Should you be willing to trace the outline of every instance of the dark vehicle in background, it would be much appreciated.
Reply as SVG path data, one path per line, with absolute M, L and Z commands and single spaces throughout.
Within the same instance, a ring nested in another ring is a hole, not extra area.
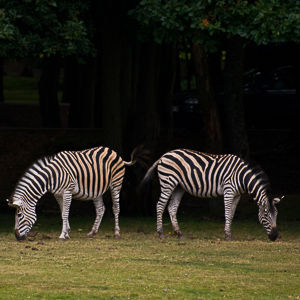
M 173 105 L 172 109 L 174 121 L 174 128 L 191 128 L 200 129 L 203 127 L 202 114 L 199 101 L 196 95 L 196 90 L 184 92 L 173 95 Z
M 245 73 L 244 78 L 244 89 L 243 93 L 247 126 L 251 128 L 256 127 L 288 128 L 292 128 L 297 117 L 298 104 L 299 105 L 296 93 L 296 88 L 300 88 L 300 86 L 297 87 L 299 74 L 295 66 L 284 66 L 278 68 L 271 72 L 265 72 L 255 69 Z
M 296 93 L 296 88 L 300 88 L 298 81 L 299 71 L 295 66 L 283 66 L 271 71 L 265 71 L 257 69 L 252 69 L 244 73 L 243 95 L 245 111 L 246 123 L 247 128 L 276 128 L 289 129 L 293 127 L 296 118 L 299 118 L 299 105 Z M 203 126 L 200 105 L 195 90 L 192 91 L 175 94 L 173 100 L 173 106 L 174 126 L 190 128 L 197 126 Z M 215 92 L 215 98 L 221 117 L 224 103 L 224 97 L 223 92 Z

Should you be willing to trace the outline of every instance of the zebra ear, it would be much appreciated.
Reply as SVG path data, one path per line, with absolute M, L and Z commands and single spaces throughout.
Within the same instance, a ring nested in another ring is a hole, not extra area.
M 284 197 L 283 195 L 281 198 L 275 198 L 273 199 L 274 203 L 275 204 L 279 203 Z
M 7 198 L 8 204 L 10 207 L 19 208 L 22 206 L 22 201 L 20 200 L 14 201 L 13 203 L 9 203 L 9 201 Z

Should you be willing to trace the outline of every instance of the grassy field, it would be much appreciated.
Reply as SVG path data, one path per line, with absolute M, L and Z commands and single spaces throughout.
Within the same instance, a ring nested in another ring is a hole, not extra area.
M 160 240 L 155 232 L 156 218 L 121 217 L 120 223 L 122 240 L 113 240 L 113 219 L 110 215 L 104 217 L 98 237 L 91 239 L 84 238 L 93 224 L 93 216 L 71 217 L 70 221 L 72 229 L 70 241 L 62 242 L 57 241 L 61 228 L 60 217 L 56 215 L 44 216 L 40 214 L 33 230 L 38 234 L 24 242 L 17 242 L 13 234 L 14 217 L 12 212 L 1 216 L 0 233 L 0 299 L 219 299 L 223 298 L 234 299 L 300 299 L 300 221 L 295 218 L 296 214 L 279 221 L 280 238 L 275 242 L 270 242 L 264 230 L 255 217 L 234 220 L 232 231 L 235 237 L 235 242 L 224 242 L 223 219 L 214 220 L 209 218 L 178 216 L 181 227 L 186 236 L 185 240 L 179 240 L 172 233 L 168 217 L 164 219 L 164 230 L 168 235 L 165 241 Z
M 4 96 L 5 102 L 10 103 L 12 102 L 17 103 L 24 103 L 28 102 L 33 103 L 38 103 L 39 101 L 38 84 L 39 78 L 35 77 L 34 78 L 11 75 L 7 75 L 3 77 L 4 83 L 3 81 L 4 87 Z M 62 95 L 62 91 L 58 91 L 58 98 L 61 102 Z

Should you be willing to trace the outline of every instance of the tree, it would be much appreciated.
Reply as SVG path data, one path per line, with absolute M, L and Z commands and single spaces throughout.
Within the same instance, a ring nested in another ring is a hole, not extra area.
M 227 136 L 230 141 L 235 137 L 234 142 L 228 146 L 229 151 L 245 158 L 249 155 L 247 139 L 246 139 L 241 90 L 242 80 L 236 80 L 237 73 L 241 77 L 243 65 L 242 61 L 243 55 L 242 53 L 247 41 L 253 41 L 259 44 L 277 41 L 300 40 L 299 15 L 300 4 L 299 0 L 293 1 L 266 0 L 250 1 L 239 0 L 235 1 L 220 0 L 216 1 L 206 0 L 202 1 L 182 0 L 169 0 L 165 1 L 157 0 L 142 0 L 131 14 L 139 21 L 142 27 L 141 34 L 144 39 L 151 37 L 158 42 L 178 40 L 181 35 L 189 40 L 200 55 L 202 46 L 211 51 L 226 46 L 227 56 L 225 71 L 225 103 L 224 107 L 227 123 Z M 216 120 L 212 127 L 206 124 L 207 137 L 213 136 L 207 131 L 213 129 L 214 134 L 218 132 L 218 117 L 212 117 L 213 112 L 208 108 L 213 106 L 203 105 L 205 120 Z M 201 82 L 209 80 L 202 78 L 198 78 L 198 95 L 205 94 L 204 86 L 199 86 Z M 207 100 L 213 104 L 213 97 L 203 97 L 199 100 L 205 104 Z M 206 65 L 202 57 L 201 70 Z M 201 58 L 196 59 L 199 69 Z M 208 144 L 214 145 L 213 141 L 209 139 Z M 234 128 L 239 128 L 238 132 Z
M 40 100 L 43 122 L 45 127 L 60 125 L 57 97 L 58 79 L 60 64 L 60 58 L 67 56 L 73 56 L 82 61 L 85 57 L 95 54 L 95 50 L 91 41 L 92 29 L 85 14 L 88 10 L 90 3 L 89 1 L 83 2 L 79 0 L 75 1 L 66 0 L 62 1 L 48 1 L 44 0 L 40 1 L 30 0 L 7 0 L 1 9 L 0 18 L 0 40 L 1 44 L 0 53 L 0 57 L 10 59 L 14 59 L 26 57 L 33 55 L 44 57 L 44 61 L 41 79 L 39 85 Z

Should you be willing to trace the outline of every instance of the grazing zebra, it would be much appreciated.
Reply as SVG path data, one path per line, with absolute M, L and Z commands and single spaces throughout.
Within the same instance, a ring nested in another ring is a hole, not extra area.
M 103 201 L 103 194 L 110 188 L 113 206 L 113 211 L 115 219 L 115 238 L 120 238 L 119 217 L 119 201 L 120 193 L 125 172 L 125 166 L 130 166 L 138 162 L 143 166 L 146 166 L 145 160 L 147 160 L 149 152 L 142 147 L 144 146 L 138 146 L 132 153 L 130 162 L 123 161 L 121 157 L 111 149 L 104 147 L 98 147 L 81 151 L 64 151 L 48 157 L 43 157 L 32 164 L 20 179 L 15 188 L 9 200 L 7 200 L 9 205 L 16 208 L 15 223 L 15 235 L 18 241 L 26 239 L 28 233 L 37 219 L 36 214 L 36 205 L 41 196 L 48 192 L 53 193 L 60 207 L 63 224 L 60 240 L 69 239 L 70 226 L 68 219 L 71 202 L 72 198 L 82 200 L 93 200 L 96 211 L 96 218 L 92 229 L 87 236 L 92 237 L 96 235 L 98 231 L 105 209 Z
M 258 204 L 259 208 L 258 217 L 260 222 L 264 227 L 269 237 L 273 242 L 278 236 L 276 224 L 277 212 L 275 204 L 279 202 L 279 198 L 272 199 L 270 196 L 269 182 L 264 172 L 258 167 L 255 169 L 248 166 L 243 160 L 236 156 L 231 154 L 223 155 L 217 155 L 207 154 L 191 150 L 179 149 L 166 153 L 153 164 L 146 174 L 140 185 L 139 190 L 145 188 L 153 176 L 156 169 L 158 174 L 161 192 L 157 206 L 157 228 L 160 238 L 164 238 L 162 224 L 162 216 L 169 198 L 170 200 L 168 209 L 173 228 L 178 237 L 183 237 L 178 224 L 176 215 L 182 197 L 185 191 L 196 197 L 205 198 L 211 198 L 220 196 L 224 196 L 225 218 L 225 236 L 226 240 L 232 240 L 231 229 L 231 225 L 237 205 L 242 194 L 250 194 Z

